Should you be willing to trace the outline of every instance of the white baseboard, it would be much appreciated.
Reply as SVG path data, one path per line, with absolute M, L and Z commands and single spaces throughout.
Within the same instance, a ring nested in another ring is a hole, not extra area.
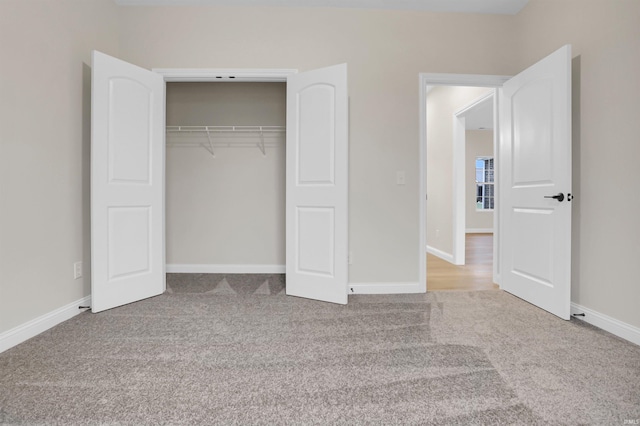
M 286 272 L 286 265 L 250 264 L 233 264 L 229 265 L 213 264 L 166 264 L 166 273 L 249 273 L 260 274 L 258 273 L 275 274 L 281 274 Z
M 398 282 L 400 283 L 387 282 L 377 283 L 351 283 L 348 285 L 349 289 L 349 294 L 396 294 L 419 293 L 425 293 L 427 289 L 423 286 L 420 286 L 418 282 Z
M 89 306 L 91 302 L 91 296 L 87 296 L 39 317 L 5 332 L 0 335 L 0 353 L 5 351 L 45 331 L 85 311 L 78 308 L 81 306 Z
M 492 234 L 494 232 L 493 228 L 467 228 L 465 232 L 468 233 L 488 233 Z
M 579 319 L 633 343 L 640 346 L 640 328 L 630 325 L 613 318 L 577 304 L 571 302 L 571 314 L 584 314 L 584 316 L 572 317 L 578 319 Z
M 427 253 L 429 253 L 438 257 L 448 262 L 453 263 L 454 263 L 453 256 L 452 254 L 448 253 L 427 245 L 426 248 Z

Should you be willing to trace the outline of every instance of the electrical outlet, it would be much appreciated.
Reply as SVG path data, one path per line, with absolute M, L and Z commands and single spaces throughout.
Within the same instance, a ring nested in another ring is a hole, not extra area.
M 353 264 L 353 254 L 350 250 L 348 253 L 348 263 L 349 265 Z
M 404 171 L 397 171 L 396 176 L 396 181 L 397 185 L 405 185 L 406 181 L 406 176 Z
M 436 231 L 436 238 L 440 237 L 439 236 L 440 231 L 438 228 Z
M 73 266 L 74 275 L 74 279 L 78 279 L 82 277 L 82 263 L 80 260 L 79 262 L 75 262 Z

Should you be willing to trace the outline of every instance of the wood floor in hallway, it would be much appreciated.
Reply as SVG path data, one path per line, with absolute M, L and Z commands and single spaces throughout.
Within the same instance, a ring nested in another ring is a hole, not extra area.
M 461 266 L 454 265 L 432 254 L 427 254 L 427 291 L 448 290 L 462 290 L 466 291 L 483 290 L 495 290 L 500 288 L 493 283 L 493 234 L 466 234 L 466 264 Z

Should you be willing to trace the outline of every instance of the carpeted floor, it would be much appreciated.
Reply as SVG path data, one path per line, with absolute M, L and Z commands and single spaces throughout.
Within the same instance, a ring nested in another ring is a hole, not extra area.
M 284 296 L 282 276 L 233 276 L 169 274 L 167 292 L 163 295 L 98 314 L 84 313 L 0 355 L 0 424 L 119 425 L 168 424 L 431 424 L 616 425 L 635 424 L 640 418 L 640 348 L 577 320 L 564 322 L 502 291 L 441 292 L 418 295 L 351 296 L 347 307 Z

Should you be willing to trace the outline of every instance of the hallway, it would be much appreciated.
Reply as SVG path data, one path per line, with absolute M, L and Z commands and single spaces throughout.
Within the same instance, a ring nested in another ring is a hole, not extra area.
M 427 291 L 448 290 L 462 290 L 466 291 L 489 290 L 497 290 L 498 286 L 492 282 L 493 268 L 493 234 L 466 234 L 466 250 L 465 254 L 466 260 L 465 265 L 460 266 L 454 265 L 432 254 L 427 254 Z

